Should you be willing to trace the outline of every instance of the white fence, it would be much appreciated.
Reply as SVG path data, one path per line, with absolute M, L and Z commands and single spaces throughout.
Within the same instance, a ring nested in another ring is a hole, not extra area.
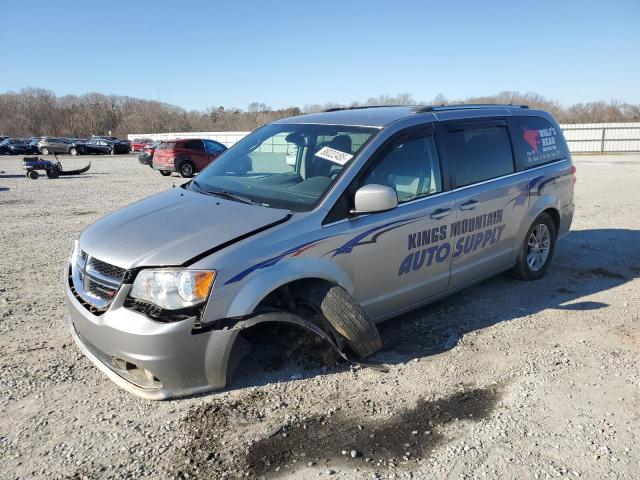
M 589 124 L 567 124 L 561 125 L 571 153 L 592 152 L 606 153 L 613 152 L 636 152 L 640 151 L 640 122 L 635 123 L 611 123 Z
M 601 153 L 618 152 L 640 152 L 640 122 L 635 123 L 611 123 L 589 124 L 565 124 L 561 125 L 571 153 L 592 153 L 597 152 Z M 129 134 L 127 139 L 132 140 L 136 138 L 149 138 L 153 140 L 164 140 L 184 138 L 205 138 L 215 140 L 229 147 L 251 132 L 174 132 L 172 133 L 138 134 Z
M 204 138 L 217 141 L 229 147 L 251 132 L 176 132 L 174 133 L 135 134 L 128 134 L 128 140 L 132 140 L 140 138 L 150 139 L 155 141 L 160 140 L 183 139 L 188 138 Z

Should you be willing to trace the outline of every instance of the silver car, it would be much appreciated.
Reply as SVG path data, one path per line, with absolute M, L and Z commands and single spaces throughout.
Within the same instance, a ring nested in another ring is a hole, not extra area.
M 87 357 L 121 387 L 145 398 L 160 399 L 224 388 L 236 362 L 231 360 L 242 348 L 247 330 L 268 321 L 300 326 L 316 334 L 345 356 L 366 357 L 383 347 L 376 324 L 507 270 L 523 280 L 538 280 L 549 267 L 557 240 L 568 233 L 572 219 L 575 172 L 561 129 L 550 114 L 522 106 L 460 105 L 437 107 L 385 107 L 342 109 L 285 119 L 267 125 L 246 136 L 187 184 L 141 200 L 98 221 L 82 233 L 63 272 L 69 324 L 74 340 Z

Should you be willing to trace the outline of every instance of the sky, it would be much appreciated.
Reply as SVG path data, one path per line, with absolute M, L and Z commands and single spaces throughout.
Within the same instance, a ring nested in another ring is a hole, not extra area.
M 49 89 L 59 95 L 96 92 L 159 100 L 193 110 L 217 106 L 245 108 L 254 100 L 275 108 L 363 100 L 383 94 L 409 93 L 417 100 L 429 101 L 439 94 L 451 99 L 494 94 L 505 90 L 539 93 L 564 105 L 599 100 L 617 100 L 640 104 L 640 0 L 593 1 L 501 0 L 465 1 L 461 0 L 417 1 L 402 0 L 230 1 L 60 1 L 0 0 L 0 93 L 32 86 Z

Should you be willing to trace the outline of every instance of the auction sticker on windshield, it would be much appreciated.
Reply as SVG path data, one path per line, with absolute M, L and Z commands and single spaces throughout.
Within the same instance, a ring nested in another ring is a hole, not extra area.
M 314 154 L 319 157 L 341 165 L 346 164 L 353 156 L 353 155 L 325 146 Z

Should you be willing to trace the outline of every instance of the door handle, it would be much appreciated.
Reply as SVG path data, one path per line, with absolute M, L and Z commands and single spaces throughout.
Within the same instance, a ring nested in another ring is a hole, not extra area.
M 439 219 L 443 218 L 447 216 L 451 213 L 451 209 L 449 208 L 445 208 L 447 209 L 438 209 L 431 213 L 430 218 L 433 219 Z
M 475 200 L 471 200 L 459 206 L 460 210 L 472 210 L 476 208 L 478 206 L 479 202 Z

